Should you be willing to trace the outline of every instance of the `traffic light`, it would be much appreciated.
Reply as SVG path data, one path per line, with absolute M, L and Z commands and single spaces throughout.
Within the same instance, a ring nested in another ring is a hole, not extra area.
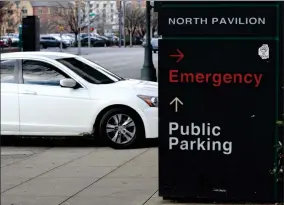
M 90 31 L 93 32 L 94 30 L 94 28 L 90 28 Z

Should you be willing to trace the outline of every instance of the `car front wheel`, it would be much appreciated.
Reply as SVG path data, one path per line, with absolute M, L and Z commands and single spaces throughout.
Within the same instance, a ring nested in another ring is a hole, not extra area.
M 117 149 L 129 148 L 139 143 L 145 138 L 144 133 L 143 123 L 138 114 L 128 109 L 122 108 L 115 108 L 105 113 L 100 123 L 100 134 L 110 147 Z

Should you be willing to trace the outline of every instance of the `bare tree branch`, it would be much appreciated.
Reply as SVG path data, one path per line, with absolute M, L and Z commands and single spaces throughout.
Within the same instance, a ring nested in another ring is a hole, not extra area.
M 140 8 L 128 7 L 126 8 L 125 21 L 125 25 L 126 29 L 128 32 L 128 34 L 133 36 L 140 27 L 141 26 L 141 22 L 145 20 L 145 16 L 143 10 Z
M 67 32 L 74 33 L 75 35 L 76 41 L 77 43 L 77 36 L 80 32 L 88 27 L 88 15 L 90 15 L 86 8 L 86 7 L 83 3 L 81 6 L 81 19 L 79 23 L 78 14 L 78 8 L 74 4 L 69 2 L 67 5 L 63 5 L 62 3 L 58 2 L 58 8 L 62 8 L 63 9 L 61 10 L 65 12 L 57 12 L 56 14 L 60 19 L 61 20 L 58 24 L 64 27 L 64 28 Z M 97 14 L 93 17 L 90 17 L 90 24 L 92 24 L 99 20 L 100 16 L 101 15 Z

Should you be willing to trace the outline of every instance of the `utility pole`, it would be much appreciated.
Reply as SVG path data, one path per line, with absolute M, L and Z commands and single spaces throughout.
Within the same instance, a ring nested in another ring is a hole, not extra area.
M 78 53 L 76 54 L 81 55 L 81 0 L 78 0 L 78 5 L 77 10 L 78 8 L 77 12 L 78 10 L 78 23 L 77 21 L 79 30 L 78 39 Z
M 144 57 L 144 62 L 143 66 L 141 70 L 141 79 L 144 80 L 152 81 L 156 82 L 157 81 L 157 77 L 156 70 L 153 63 L 152 52 L 152 48 L 150 36 L 150 31 L 151 27 L 150 23 L 151 19 L 151 11 L 152 7 L 150 3 L 150 1 L 146 1 L 146 41 Z
M 19 43 L 20 51 L 23 51 L 23 43 L 22 32 L 23 24 L 22 26 L 23 22 L 22 18 L 23 8 L 23 0 L 20 0 L 20 18 L 19 33 Z
M 152 40 L 153 34 L 153 26 L 152 22 L 153 18 L 153 10 L 152 8 L 150 14 L 151 13 L 150 29 L 150 40 Z M 152 6 L 152 5 L 151 3 L 151 8 Z M 152 1 L 150 2 L 152 3 Z
M 122 33 L 122 1 L 119 1 L 119 47 L 121 47 Z
M 88 10 L 87 8 L 88 18 L 88 47 L 90 47 L 90 2 L 91 1 L 87 0 L 87 6 Z

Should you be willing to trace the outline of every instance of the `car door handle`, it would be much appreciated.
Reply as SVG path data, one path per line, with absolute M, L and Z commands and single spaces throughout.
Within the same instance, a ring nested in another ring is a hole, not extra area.
M 33 91 L 26 90 L 22 92 L 24 93 L 23 94 L 33 95 L 37 95 L 37 92 Z

